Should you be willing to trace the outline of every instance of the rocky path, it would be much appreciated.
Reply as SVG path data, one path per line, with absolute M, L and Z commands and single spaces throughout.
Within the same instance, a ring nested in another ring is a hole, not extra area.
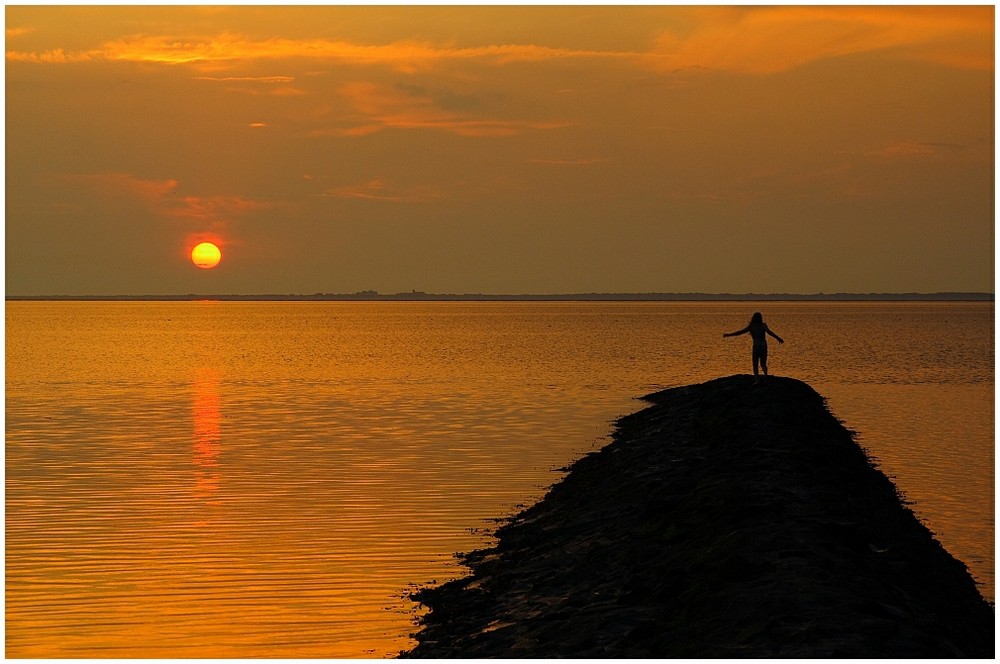
M 827 410 L 821 396 L 801 381 L 773 377 L 756 386 L 748 376 L 734 376 L 649 395 L 650 407 L 620 419 L 611 444 L 578 460 L 542 501 L 515 516 L 498 530 L 496 546 L 463 555 L 471 575 L 413 595 L 430 609 L 416 635 L 418 645 L 402 657 L 892 657 L 994 657 L 994 611 L 977 590 L 965 566 L 946 552 L 898 498 L 894 485 L 871 464 L 845 428 Z

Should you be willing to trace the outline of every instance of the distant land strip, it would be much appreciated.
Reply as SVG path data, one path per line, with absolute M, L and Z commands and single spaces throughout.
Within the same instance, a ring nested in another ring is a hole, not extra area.
M 6 301 L 197 301 L 202 300 L 225 301 L 994 301 L 995 293 L 975 292 L 900 293 L 824 293 L 802 294 L 778 293 L 766 294 L 744 293 L 593 293 L 555 294 L 440 294 L 417 291 L 383 294 L 373 291 L 361 291 L 350 294 L 319 293 L 309 294 L 267 294 L 245 295 L 238 294 L 124 295 L 5 295 Z

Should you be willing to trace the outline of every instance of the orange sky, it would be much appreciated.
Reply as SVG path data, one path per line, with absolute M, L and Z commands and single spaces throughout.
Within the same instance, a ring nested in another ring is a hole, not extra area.
M 6 293 L 15 294 L 347 293 L 361 290 L 508 293 L 697 291 L 714 292 L 994 291 L 994 7 L 342 7 L 7 7 L 6 14 Z M 224 262 L 209 271 L 192 266 L 189 249 L 204 239 L 221 245 Z

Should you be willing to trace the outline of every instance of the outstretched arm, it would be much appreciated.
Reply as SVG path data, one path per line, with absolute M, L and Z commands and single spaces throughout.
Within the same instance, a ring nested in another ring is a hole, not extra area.
M 783 339 L 776 334 L 767 327 L 765 325 L 765 329 L 766 333 L 775 338 L 778 342 L 783 344 Z
M 723 333 L 723 337 L 727 337 L 738 336 L 749 332 L 749 326 L 748 326 L 738 331 L 729 333 Z

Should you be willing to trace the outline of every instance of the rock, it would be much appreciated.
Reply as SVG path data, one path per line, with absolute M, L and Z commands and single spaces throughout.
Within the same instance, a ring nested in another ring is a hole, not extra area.
M 611 444 L 576 461 L 541 501 L 516 515 L 498 529 L 496 546 L 462 556 L 471 576 L 413 594 L 431 610 L 422 619 L 416 647 L 400 656 L 413 658 L 556 657 L 978 657 L 994 657 L 994 609 L 979 593 L 966 567 L 951 556 L 900 500 L 895 487 L 870 461 L 849 432 L 829 412 L 822 397 L 800 380 L 772 377 L 754 386 L 749 376 L 734 376 L 645 396 L 652 406 L 618 420 Z

